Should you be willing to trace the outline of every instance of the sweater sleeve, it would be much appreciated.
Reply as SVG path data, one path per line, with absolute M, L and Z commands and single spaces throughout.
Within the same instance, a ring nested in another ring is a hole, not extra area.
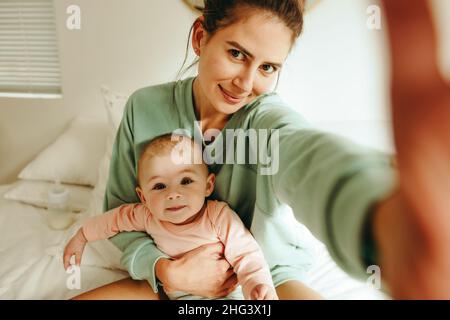
M 125 203 L 133 203 L 140 202 L 135 192 L 135 188 L 137 184 L 136 177 L 136 159 L 133 135 L 133 94 L 129 99 L 125 108 L 125 112 L 117 133 L 113 148 L 103 207 L 103 211 L 108 211 Z M 155 267 L 156 263 L 160 258 L 169 258 L 155 246 L 153 239 L 147 233 L 139 232 L 124 232 L 116 235 L 109 240 L 123 252 L 121 260 L 122 265 L 127 269 L 131 277 L 136 280 L 148 280 L 155 293 L 158 293 L 155 271 Z
M 364 258 L 364 231 L 373 205 L 379 201 L 385 199 L 394 188 L 396 180 L 396 175 L 387 154 L 361 147 L 342 137 L 313 129 L 294 111 L 284 107 L 262 106 L 254 120 L 254 127 L 259 129 L 276 130 L 271 132 L 267 150 L 274 164 L 269 172 L 263 172 L 260 164 L 258 168 L 258 185 L 265 192 L 276 195 L 277 202 L 288 204 L 292 209 L 296 219 L 307 226 L 315 236 L 325 244 L 336 262 L 347 272 L 359 278 L 368 277 Z M 295 279 L 294 272 L 287 266 L 271 266 L 276 285 L 290 279 Z M 271 203 L 257 204 L 258 207 L 270 208 Z
M 105 213 L 91 218 L 85 221 L 82 228 L 86 239 L 90 242 L 100 240 L 107 239 L 121 232 L 130 231 L 146 231 L 147 220 L 152 218 L 150 212 L 146 210 L 145 206 L 139 203 L 140 204 L 124 204 Z
M 245 227 L 242 221 L 239 217 L 229 206 L 222 202 L 217 202 L 217 208 L 219 211 L 213 224 L 215 227 L 220 240 L 224 245 L 224 256 L 233 268 L 242 287 L 245 299 L 249 300 L 252 289 L 259 284 L 264 284 L 273 287 L 271 274 L 263 254 L 256 241 L 251 234 Z

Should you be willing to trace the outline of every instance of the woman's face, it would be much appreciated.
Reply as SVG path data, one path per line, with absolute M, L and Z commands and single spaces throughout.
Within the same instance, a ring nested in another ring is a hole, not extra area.
M 196 103 L 204 104 L 198 108 L 213 108 L 217 112 L 228 115 L 234 113 L 260 95 L 269 92 L 274 89 L 280 69 L 288 56 L 292 43 L 292 31 L 279 19 L 258 10 L 248 15 L 227 27 L 219 30 L 210 37 L 203 28 L 200 23 L 196 23 L 194 27 L 193 46 L 200 58 L 199 62 L 198 87 L 196 94 L 200 99 Z

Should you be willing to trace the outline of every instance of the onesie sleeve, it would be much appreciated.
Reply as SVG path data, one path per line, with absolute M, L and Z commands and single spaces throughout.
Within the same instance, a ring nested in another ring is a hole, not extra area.
M 146 231 L 147 222 L 151 219 L 151 213 L 144 205 L 139 203 L 140 204 L 126 204 L 100 215 L 91 218 L 85 221 L 82 228 L 86 239 L 90 242 L 100 240 L 107 239 L 121 232 L 130 231 Z
M 257 243 L 249 231 L 245 227 L 239 216 L 224 202 L 216 202 L 215 209 L 216 210 L 215 217 L 214 226 L 220 240 L 224 245 L 224 256 L 233 268 L 242 287 L 245 299 L 250 299 L 250 294 L 253 288 L 259 284 L 265 284 L 274 288 L 271 275 L 263 254 Z

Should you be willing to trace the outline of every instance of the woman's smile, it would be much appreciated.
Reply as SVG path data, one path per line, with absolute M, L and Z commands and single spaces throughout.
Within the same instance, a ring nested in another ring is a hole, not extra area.
M 231 93 L 225 89 L 220 85 L 218 85 L 226 102 L 234 105 L 237 104 L 241 103 L 246 97 L 237 97 L 237 95 Z

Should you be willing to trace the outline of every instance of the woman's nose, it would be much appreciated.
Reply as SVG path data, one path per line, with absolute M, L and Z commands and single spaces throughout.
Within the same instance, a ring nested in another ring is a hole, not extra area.
M 253 88 L 254 80 L 255 76 L 255 72 L 249 68 L 248 69 L 244 69 L 238 76 L 234 78 L 233 83 L 236 87 L 237 87 L 244 93 L 250 94 L 252 92 Z

